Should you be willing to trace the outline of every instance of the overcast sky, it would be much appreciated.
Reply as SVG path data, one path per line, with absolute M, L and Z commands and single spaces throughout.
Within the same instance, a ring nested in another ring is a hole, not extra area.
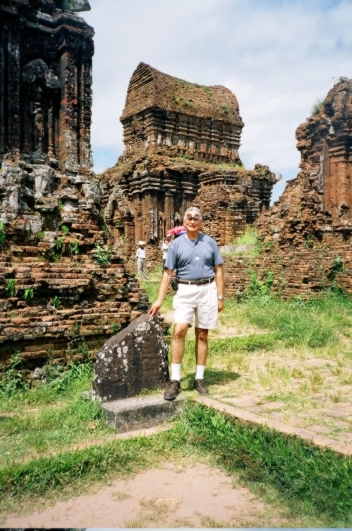
M 121 116 L 130 77 L 141 60 L 172 76 L 205 85 L 224 85 L 236 94 L 244 124 L 240 156 L 246 168 L 251 169 L 256 162 L 269 165 L 272 171 L 281 173 L 284 179 L 274 187 L 273 197 L 274 201 L 281 195 L 286 180 L 294 178 L 298 172 L 299 154 L 296 149 L 295 130 L 311 113 L 311 107 L 318 98 L 324 97 L 340 76 L 352 77 L 352 0 L 90 0 L 92 10 L 82 15 L 95 30 L 95 50 L 93 74 L 93 109 L 92 142 L 96 172 L 100 172 L 114 164 L 123 151 Z

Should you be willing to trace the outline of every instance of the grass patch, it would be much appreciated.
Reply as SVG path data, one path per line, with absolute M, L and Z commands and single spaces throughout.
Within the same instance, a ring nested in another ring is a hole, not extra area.
M 19 416 L 1 418 L 2 434 L 0 438 L 0 445 L 4 450 L 0 457 L 0 465 L 4 465 L 7 461 L 37 458 L 40 454 L 59 452 L 63 448 L 74 444 L 85 443 L 90 440 L 103 439 L 113 435 L 114 431 L 106 425 L 100 406 L 97 402 L 84 400 L 78 395 L 71 403 L 62 405 L 58 407 L 47 408 L 31 413 L 23 413 Z
M 339 335 L 350 328 L 352 324 L 351 316 L 352 306 L 352 299 L 331 293 L 327 293 L 306 301 L 299 299 L 284 301 L 278 298 L 274 298 L 269 295 L 252 297 L 243 303 L 237 303 L 233 301 L 226 301 L 224 314 L 219 317 L 223 323 L 232 320 L 253 325 L 258 328 L 267 330 L 271 332 L 273 340 L 271 347 L 301 347 L 305 346 L 310 348 L 333 347 L 339 343 Z
M 184 420 L 184 429 L 188 434 L 190 444 L 200 445 L 203 451 L 207 451 L 214 456 L 217 464 L 232 473 L 241 471 L 243 479 L 262 485 L 270 484 L 283 496 L 288 505 L 297 511 L 298 505 L 307 514 L 323 515 L 346 524 L 352 523 L 352 499 L 350 495 L 352 487 L 352 461 L 350 457 L 342 457 L 329 450 L 322 451 L 298 438 L 288 436 L 262 427 L 246 426 L 204 407 L 197 405 L 190 408 Z
M 174 423 L 171 430 L 149 438 L 142 437 L 127 441 L 103 442 L 115 432 L 104 424 L 97 403 L 81 401 L 80 392 L 90 388 L 93 374 L 92 363 L 71 364 L 65 372 L 48 371 L 50 383 L 31 389 L 14 388 L 12 393 L 0 393 L 0 411 L 14 412 L 13 418 L 0 413 L 2 458 L 0 462 L 0 495 L 3 500 L 3 511 L 17 511 L 21 501 L 32 510 L 34 500 L 73 496 L 98 483 L 106 484 L 107 479 L 127 476 L 164 463 L 169 459 L 210 463 L 240 477 L 241 481 L 264 500 L 288 508 L 293 525 L 299 527 L 304 515 L 307 526 L 338 527 L 351 524 L 351 460 L 328 451 L 322 451 L 298 439 L 269 431 L 262 427 L 243 426 L 224 416 L 196 405 L 190 405 L 183 417 Z M 224 392 L 230 397 L 237 396 L 245 389 L 260 395 L 264 388 L 270 388 L 270 392 L 263 395 L 265 402 L 280 400 L 286 401 L 285 414 L 308 409 L 312 413 L 308 423 L 319 423 L 319 419 L 313 421 L 316 404 L 313 393 L 322 390 L 331 404 L 349 400 L 347 392 L 335 386 L 352 383 L 351 350 L 352 300 L 338 293 L 328 292 L 312 299 L 284 301 L 267 295 L 253 296 L 242 302 L 226 299 L 224 312 L 220 316 L 221 323 L 239 330 L 246 329 L 245 334 L 224 338 L 210 336 L 206 378 L 213 391 Z M 190 396 L 192 392 L 195 366 L 193 328 L 187 337 L 183 370 L 182 389 Z M 156 298 L 161 272 L 161 268 L 152 273 L 152 282 L 142 282 L 151 300 Z M 73 445 L 98 439 L 102 446 L 70 451 Z M 320 356 L 320 365 L 304 365 L 305 360 Z M 162 310 L 167 309 L 172 300 L 171 294 Z M 13 370 L 16 377 L 18 367 L 15 359 Z M 138 525 L 131 520 L 129 527 Z M 24 457 L 28 462 L 19 462 Z
M 22 464 L 16 464 L 0 469 L 0 493 L 7 507 L 7 511 L 18 507 L 18 503 L 55 493 L 78 494 L 90 484 L 116 476 L 123 477 L 158 465 L 168 459 L 184 459 L 205 460 L 232 474 L 239 474 L 242 483 L 261 495 L 264 500 L 266 491 L 275 492 L 277 506 L 285 506 L 298 518 L 309 515 L 314 523 L 320 526 L 333 527 L 351 524 L 352 506 L 352 464 L 350 458 L 340 456 L 331 451 L 322 451 L 297 438 L 277 433 L 262 427 L 243 425 L 223 415 L 199 405 L 190 404 L 182 417 L 175 422 L 172 429 L 149 438 L 141 437 L 126 441 L 118 441 L 101 446 L 40 459 Z
M 233 243 L 233 245 L 256 245 L 258 240 L 258 231 L 256 227 L 248 227 L 243 234 L 236 239 Z
M 79 363 L 81 364 L 70 363 L 65 371 L 61 373 L 56 370 L 56 377 L 52 377 L 48 384 L 35 387 L 31 389 L 25 388 L 14 393 L 0 392 L 0 411 L 22 411 L 31 407 L 41 407 L 56 403 L 60 401 L 60 405 L 72 403 L 81 392 L 90 388 L 94 372 L 94 367 L 92 363 Z
M 146 292 L 148 296 L 150 303 L 153 303 L 156 299 L 158 294 L 160 282 L 162 275 L 163 270 L 162 267 L 154 267 L 149 273 L 151 281 L 139 280 L 140 284 Z M 173 310 L 172 303 L 173 296 L 171 291 L 170 294 L 167 294 L 164 300 L 162 307 L 162 311 L 169 311 Z

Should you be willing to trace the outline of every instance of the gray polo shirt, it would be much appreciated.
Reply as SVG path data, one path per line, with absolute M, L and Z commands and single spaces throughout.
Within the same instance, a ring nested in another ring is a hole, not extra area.
M 200 233 L 196 242 L 191 241 L 184 235 L 180 236 L 172 242 L 169 248 L 165 264 L 166 268 L 172 270 L 176 269 L 176 274 L 178 278 L 185 280 L 197 280 L 214 277 L 214 267 L 223 263 L 218 247 L 214 239 L 204 234 Z

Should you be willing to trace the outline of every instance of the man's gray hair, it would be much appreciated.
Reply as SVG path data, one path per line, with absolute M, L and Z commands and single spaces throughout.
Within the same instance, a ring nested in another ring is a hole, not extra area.
M 199 215 L 201 220 L 202 218 L 203 220 L 201 212 L 197 207 L 189 207 L 185 212 L 183 220 L 184 219 L 185 221 L 187 214 L 188 214 L 193 211 L 196 211 Z

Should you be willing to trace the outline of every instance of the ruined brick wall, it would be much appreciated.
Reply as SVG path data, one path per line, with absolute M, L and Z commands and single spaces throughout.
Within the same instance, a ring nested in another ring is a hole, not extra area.
M 352 130 L 352 80 L 345 78 L 340 78 L 339 82 L 332 88 L 316 113 L 297 129 L 296 135 L 298 142 L 297 146 L 301 153 L 302 163 L 307 163 L 311 177 L 315 177 L 315 185 L 321 199 L 321 209 L 330 213 L 335 223 L 346 221 L 352 222 L 352 156 L 351 152 L 352 140 L 351 134 Z
M 90 140 L 91 108 L 92 58 L 94 50 L 93 39 L 94 30 L 72 11 L 90 8 L 87 1 L 81 7 L 75 2 L 70 4 L 71 10 L 65 8 L 65 2 L 36 0 L 1 0 L 0 7 L 0 164 L 7 153 L 29 155 L 35 153 L 37 162 L 52 159 L 58 160 L 61 169 L 76 170 L 78 166 L 92 167 Z
M 82 344 L 92 355 L 113 332 L 124 326 L 148 307 L 147 296 L 125 269 L 120 247 L 112 246 L 111 251 L 106 245 L 109 238 L 102 215 L 103 188 L 93 171 L 90 139 L 92 84 L 93 29 L 75 12 L 90 9 L 88 0 L 0 0 L 0 354 L 0 366 L 6 363 L 15 350 L 20 350 L 24 361 L 30 369 L 48 359 L 63 360 L 82 355 Z M 96 255 L 97 245 L 101 252 L 109 255 L 110 264 L 99 265 Z
M 351 165 L 352 127 L 352 81 L 342 78 L 329 92 L 322 104 L 306 122 L 298 127 L 296 135 L 301 156 L 300 172 L 297 178 L 287 183 L 285 191 L 279 201 L 275 203 L 271 211 L 264 212 L 259 218 L 258 226 L 264 247 L 271 250 L 272 258 L 263 260 L 256 266 L 259 275 L 276 263 L 281 265 L 275 267 L 276 279 L 292 268 L 291 290 L 286 289 L 287 295 L 296 295 L 309 290 L 317 291 L 331 284 L 332 278 L 352 293 L 351 284 L 347 273 L 337 272 L 337 268 L 347 271 L 352 269 L 352 259 L 350 250 L 352 238 L 352 221 L 350 212 L 352 207 Z M 327 276 L 320 278 L 318 274 L 319 270 L 327 272 Z
M 239 298 L 249 290 L 251 281 L 251 273 L 260 282 L 266 283 L 273 275 L 273 280 L 270 291 L 284 298 L 290 298 L 298 296 L 308 297 L 336 284 L 352 295 L 352 278 L 346 266 L 352 266 L 352 251 L 349 244 L 340 244 L 332 248 L 322 247 L 314 249 L 306 248 L 293 249 L 279 252 L 269 248 L 264 248 L 262 254 L 255 259 L 248 257 L 224 256 L 225 294 L 227 296 Z M 341 257 L 343 261 L 342 271 L 337 266 L 336 257 Z
M 64 363 L 69 360 L 82 358 L 87 351 L 94 356 L 105 341 L 148 308 L 148 297 L 139 287 L 134 277 L 126 272 L 123 260 L 114 259 L 114 263 L 104 267 L 84 261 L 53 263 L 43 262 L 27 259 L 20 262 L 0 262 L 0 272 L 2 280 L 0 287 L 0 367 L 6 364 L 15 350 L 20 350 L 26 368 L 33 369 L 49 360 Z M 7 289 L 10 280 L 14 282 L 13 293 Z
M 103 172 L 102 181 L 105 190 L 104 201 L 106 225 L 113 230 L 118 227 L 117 237 L 122 244 L 127 255 L 133 252 L 134 245 L 141 239 L 150 244 L 159 247 L 168 229 L 181 224 L 185 210 L 193 204 L 206 205 L 206 226 L 219 243 L 230 243 L 240 230 L 240 226 L 254 222 L 258 213 L 269 207 L 271 191 L 277 177 L 265 166 L 257 165 L 254 170 L 248 171 L 243 168 L 238 152 L 243 125 L 236 96 L 223 86 L 208 87 L 175 78 L 141 63 L 133 74 L 128 89 L 125 107 L 121 119 L 124 129 L 125 150 L 115 167 Z M 214 208 L 209 210 L 209 197 Z

